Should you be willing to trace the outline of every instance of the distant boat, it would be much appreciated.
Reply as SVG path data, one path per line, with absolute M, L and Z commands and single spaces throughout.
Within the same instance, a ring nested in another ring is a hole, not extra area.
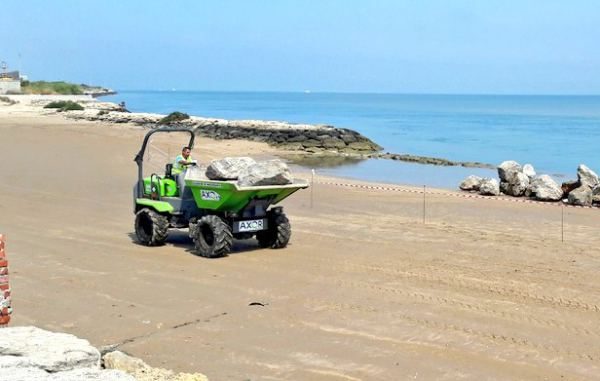
M 311 90 L 304 90 L 305 95 L 306 94 L 310 94 L 311 92 Z

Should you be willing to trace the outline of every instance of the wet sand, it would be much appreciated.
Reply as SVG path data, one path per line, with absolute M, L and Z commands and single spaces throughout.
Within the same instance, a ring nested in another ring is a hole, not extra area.
M 600 370 L 600 289 L 599 210 L 565 208 L 565 243 L 561 242 L 561 208 L 557 206 L 427 195 L 425 223 L 423 223 L 423 194 L 325 185 L 330 179 L 318 177 L 312 191 L 300 191 L 283 203 L 293 225 L 292 243 L 284 250 L 259 249 L 254 240 L 238 241 L 229 257 L 211 260 L 193 255 L 186 231 L 173 231 L 165 247 L 149 248 L 134 244 L 131 191 L 137 171 L 133 158 L 146 131 L 140 128 L 68 121 L 58 116 L 39 116 L 34 113 L 7 111 L 0 105 L 0 211 L 0 231 L 7 236 L 14 313 L 11 325 L 33 324 L 43 328 L 74 333 L 97 346 L 122 343 L 121 348 L 154 366 L 205 373 L 211 380 L 388 380 L 421 379 L 552 380 L 599 379 Z M 278 153 L 261 142 L 198 140 L 194 155 L 200 162 L 228 155 L 270 156 Z M 180 142 L 159 142 L 162 151 L 175 152 Z

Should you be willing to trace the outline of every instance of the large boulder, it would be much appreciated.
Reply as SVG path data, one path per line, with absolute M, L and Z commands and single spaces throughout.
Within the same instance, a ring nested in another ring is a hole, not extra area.
M 560 186 L 548 175 L 542 175 L 534 178 L 531 182 L 530 188 L 531 196 L 538 200 L 545 201 L 557 201 L 562 200 L 563 192 Z
M 500 193 L 499 184 L 497 180 L 489 178 L 483 178 L 480 183 L 479 194 L 483 195 L 487 195 L 498 196 Z
M 500 181 L 512 183 L 512 179 L 515 173 L 522 172 L 522 167 L 518 162 L 514 161 L 503 161 L 497 168 Z
M 15 367 L 34 367 L 42 369 L 48 372 L 56 372 L 85 367 L 99 367 L 100 361 L 100 354 L 98 350 L 90 345 L 88 341 L 66 333 L 56 333 L 40 329 L 36 327 L 15 327 L 2 329 L 0 336 L 0 368 Z
M 600 203 L 600 185 L 597 185 L 592 191 L 592 202 L 599 203 Z
M 100 367 L 100 354 L 98 350 L 90 345 L 88 341 L 81 339 L 69 334 L 51 332 L 34 327 L 12 327 L 0 329 L 0 380 L 25 381 L 35 380 L 42 381 L 71 381 L 75 380 L 110 381 L 135 381 L 134 377 L 118 370 L 105 370 Z
M 535 171 L 530 164 L 526 165 L 526 174 L 520 164 L 514 161 L 505 161 L 498 166 L 498 174 L 500 178 L 500 191 L 505 194 L 512 196 L 519 197 L 527 194 L 529 189 L 530 181 L 530 175 L 535 175 Z
M 521 172 L 513 172 L 509 174 L 510 181 L 507 182 L 503 180 L 500 184 L 500 190 L 504 193 L 511 196 L 519 197 L 525 195 L 526 191 L 528 190 L 530 185 L 530 181 L 528 176 Z
M 120 351 L 112 351 L 104 355 L 102 359 L 105 369 L 116 369 L 124 371 L 130 374 L 135 374 L 144 370 L 149 367 L 144 361 L 138 358 L 132 357 Z
M 571 180 L 562 183 L 561 188 L 563 192 L 564 196 L 566 196 L 572 191 L 577 188 L 581 186 L 581 183 L 577 180 Z
M 522 173 L 526 175 L 530 180 L 536 177 L 536 172 L 534 168 L 531 164 L 525 164 L 522 169 Z
M 592 191 L 587 185 L 583 185 L 578 188 L 570 192 L 568 196 L 568 203 L 573 205 L 584 206 L 592 206 Z
M 151 380 L 194 381 L 208 381 L 208 378 L 204 375 L 200 373 L 188 374 L 190 373 L 176 373 L 170 370 L 152 367 L 140 359 L 132 357 L 120 351 L 106 353 L 103 358 L 104 365 L 106 369 L 120 370 L 132 375 L 138 380 Z
M 479 191 L 480 185 L 482 178 L 478 176 L 472 175 L 470 175 L 461 182 L 459 186 L 460 189 L 466 191 Z
M 582 186 L 586 186 L 592 189 L 600 183 L 598 175 L 593 171 L 589 168 L 583 164 L 580 164 L 577 169 L 577 174 L 579 182 Z
M 238 185 L 243 186 L 278 185 L 283 185 L 292 183 L 293 179 L 288 167 L 283 161 L 276 159 L 258 163 L 246 169 L 243 173 L 240 174 L 238 181 Z
M 249 157 L 227 157 L 222 159 L 214 160 L 209 165 L 206 170 L 206 175 L 209 179 L 216 180 L 236 180 L 239 178 L 240 174 L 246 172 L 251 167 L 256 166 L 256 161 Z

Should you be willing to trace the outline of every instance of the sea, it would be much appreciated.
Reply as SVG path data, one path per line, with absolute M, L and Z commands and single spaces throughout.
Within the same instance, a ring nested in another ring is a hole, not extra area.
M 353 129 L 370 138 L 383 147 L 385 152 L 409 154 L 449 159 L 453 161 L 475 161 L 496 165 L 508 159 L 533 165 L 538 174 L 548 174 L 560 181 L 576 178 L 577 165 L 583 163 L 599 173 L 600 169 L 600 96 L 474 95 L 427 95 L 291 92 L 214 92 L 192 91 L 120 91 L 115 95 L 101 98 L 113 102 L 125 101 L 129 111 L 138 112 L 168 113 L 178 111 L 197 116 L 231 119 L 274 120 L 295 123 L 323 124 Z M 471 174 L 496 178 L 496 171 L 482 168 L 444 167 L 379 159 L 334 162 L 324 161 L 299 162 L 304 166 L 323 174 L 371 181 L 455 189 L 462 179 Z M 196 147 L 196 155 L 201 156 L 202 141 Z

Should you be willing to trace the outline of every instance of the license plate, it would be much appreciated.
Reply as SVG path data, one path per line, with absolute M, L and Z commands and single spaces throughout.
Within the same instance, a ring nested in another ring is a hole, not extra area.
M 256 219 L 258 220 L 253 220 L 239 221 L 235 222 L 234 227 L 234 233 L 249 232 L 254 232 L 263 230 L 267 229 L 267 219 Z

